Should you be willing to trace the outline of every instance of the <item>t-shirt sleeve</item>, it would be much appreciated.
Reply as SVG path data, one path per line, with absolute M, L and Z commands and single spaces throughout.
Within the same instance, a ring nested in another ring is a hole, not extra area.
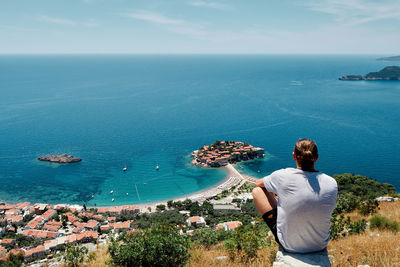
M 279 174 L 278 176 L 277 172 L 273 172 L 273 173 L 269 175 L 264 177 L 263 179 L 264 185 L 267 191 L 272 192 L 278 195 L 277 190 L 279 182 Z

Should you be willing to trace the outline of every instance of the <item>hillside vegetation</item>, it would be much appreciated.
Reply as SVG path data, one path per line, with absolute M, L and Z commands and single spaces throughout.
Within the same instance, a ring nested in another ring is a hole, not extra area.
M 208 202 L 201 204 L 187 200 L 182 202 L 169 201 L 167 209 L 148 214 L 143 214 L 133 217 L 121 217 L 117 220 L 132 220 L 132 224 L 136 230 L 128 232 L 123 232 L 117 235 L 111 234 L 107 245 L 98 246 L 97 251 L 87 256 L 85 261 L 78 266 L 219 266 L 272 266 L 278 247 L 272 236 L 268 235 L 269 229 L 256 212 L 253 202 L 250 200 L 239 204 L 240 210 L 221 211 L 214 210 L 212 205 Z M 398 196 L 393 185 L 378 182 L 361 175 L 342 174 L 334 176 L 338 183 L 339 190 L 338 203 L 331 220 L 331 241 L 328 247 L 328 251 L 331 256 L 332 266 L 354 266 L 365 264 L 372 266 L 395 266 L 400 265 L 400 237 L 398 233 L 400 220 L 400 201 L 392 202 L 377 202 L 375 197 L 385 195 Z M 187 217 L 177 211 L 189 211 L 191 215 L 203 215 L 208 225 L 200 227 L 187 226 L 185 221 Z M 215 230 L 218 223 L 232 220 L 242 221 L 243 225 L 231 231 Z

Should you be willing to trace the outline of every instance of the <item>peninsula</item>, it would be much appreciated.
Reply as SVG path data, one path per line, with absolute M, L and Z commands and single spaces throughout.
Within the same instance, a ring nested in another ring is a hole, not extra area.
M 198 150 L 193 151 L 191 155 L 193 157 L 192 164 L 204 167 L 219 167 L 228 165 L 228 163 L 235 163 L 264 157 L 264 149 L 252 146 L 247 143 L 240 142 L 234 141 L 221 141 L 217 140 L 217 141 L 210 145 L 205 145 Z
M 400 56 L 392 56 L 390 57 L 385 57 L 379 58 L 376 60 L 381 61 L 400 61 Z
M 75 158 L 66 154 L 63 154 L 59 155 L 49 155 L 42 157 L 38 157 L 38 160 L 43 161 L 45 161 L 57 163 L 72 163 L 79 162 L 83 159 L 79 158 Z
M 358 80 L 365 80 L 369 81 L 374 80 L 400 80 L 400 67 L 398 66 L 388 66 L 378 72 L 371 72 L 365 75 L 366 76 L 358 75 L 348 75 L 340 77 L 339 80 L 353 80 L 351 81 Z

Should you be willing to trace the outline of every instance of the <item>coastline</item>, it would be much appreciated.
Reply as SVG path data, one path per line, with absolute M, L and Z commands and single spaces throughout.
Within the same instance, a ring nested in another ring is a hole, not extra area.
M 134 205 L 139 207 L 141 212 L 149 212 L 148 208 L 150 207 L 151 211 L 155 211 L 157 206 L 161 204 L 167 205 L 167 200 L 179 201 L 183 201 L 187 199 L 191 199 L 192 201 L 196 201 L 203 202 L 207 199 L 217 195 L 221 193 L 222 191 L 227 190 L 236 185 L 240 184 L 244 180 L 248 179 L 244 178 L 234 166 L 229 164 L 223 167 L 227 169 L 228 173 L 224 180 L 217 184 L 209 188 L 193 193 L 183 196 L 177 197 L 172 199 L 142 204 Z
M 246 181 L 254 183 L 256 178 L 245 174 L 241 174 L 232 164 L 228 164 L 223 167 L 227 170 L 227 174 L 224 180 L 213 186 L 203 190 L 174 198 L 151 202 L 150 203 L 136 204 L 130 205 L 132 204 L 114 205 L 117 206 L 122 206 L 126 205 L 139 207 L 141 213 L 145 212 L 150 212 L 148 208 L 151 208 L 151 212 L 156 211 L 157 206 L 162 204 L 167 206 L 167 201 L 171 200 L 175 201 L 183 201 L 187 199 L 194 201 L 204 202 L 204 201 L 217 195 L 221 193 L 225 190 L 229 190 L 234 186 L 243 184 Z M 58 203 L 53 206 L 64 205 L 72 207 L 84 207 L 78 204 Z M 86 206 L 89 208 L 95 208 L 112 207 L 113 205 L 109 206 Z M 11 204 L 6 201 L 1 201 L 0 199 L 0 203 Z

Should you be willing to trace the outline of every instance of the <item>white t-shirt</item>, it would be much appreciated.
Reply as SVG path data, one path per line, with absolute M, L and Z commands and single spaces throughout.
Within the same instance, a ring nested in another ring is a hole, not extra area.
M 336 205 L 337 195 L 337 183 L 332 177 L 320 172 L 309 172 L 293 168 L 286 168 L 274 172 L 270 175 L 263 178 L 264 184 L 267 191 L 274 192 L 279 198 L 277 205 L 277 235 L 282 246 L 289 252 L 305 253 L 317 251 L 324 249 L 327 245 L 329 241 L 329 234 L 331 214 Z

